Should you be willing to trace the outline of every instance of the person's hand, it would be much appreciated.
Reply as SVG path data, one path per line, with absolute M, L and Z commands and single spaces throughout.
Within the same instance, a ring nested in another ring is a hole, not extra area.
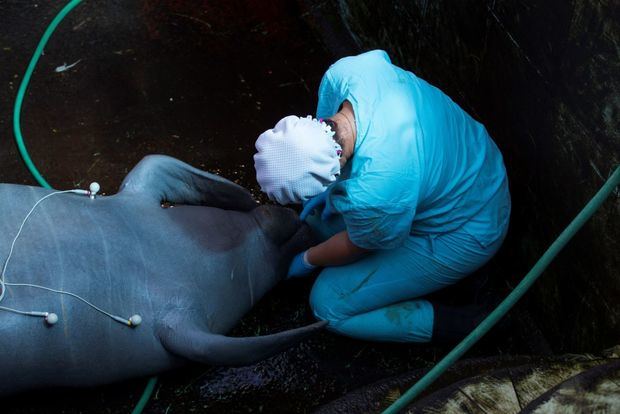
M 327 199 L 328 193 L 329 191 L 326 190 L 312 198 L 304 203 L 302 211 L 300 215 L 300 218 L 303 222 L 311 212 L 321 207 L 323 208 L 321 218 L 324 222 L 331 217 L 334 213 L 333 209 Z
M 320 193 L 312 198 L 303 203 L 303 209 L 300 215 L 300 218 L 303 222 L 311 212 L 323 205 L 325 205 L 327 197 L 327 191 L 323 191 L 325 192 Z
M 293 259 L 289 267 L 287 275 L 287 279 L 298 277 L 303 277 L 309 275 L 317 266 L 312 265 L 308 263 L 305 257 L 307 250 L 296 255 Z

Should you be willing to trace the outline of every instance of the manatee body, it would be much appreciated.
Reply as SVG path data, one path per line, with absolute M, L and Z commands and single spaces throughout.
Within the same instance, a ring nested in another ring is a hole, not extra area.
M 106 312 L 126 318 L 138 313 L 142 319 L 140 326 L 130 327 L 113 320 L 73 297 L 26 286 L 7 286 L 1 306 L 27 311 L 55 312 L 59 322 L 50 327 L 42 318 L 0 311 L 0 394 L 51 386 L 89 386 L 157 373 L 192 361 L 223 365 L 244 365 L 263 359 L 302 339 L 322 327 L 322 323 L 262 337 L 235 338 L 224 336 L 255 303 L 284 276 L 287 262 L 307 241 L 296 214 L 290 210 L 273 206 L 258 206 L 245 189 L 220 177 L 201 171 L 170 157 L 150 156 L 142 160 L 125 179 L 117 195 L 92 198 L 75 194 L 56 194 L 42 201 L 24 225 L 6 270 L 5 282 L 34 284 L 78 294 Z M 4 266 L 12 242 L 25 216 L 37 201 L 53 191 L 41 188 L 0 183 L 0 259 Z M 164 201 L 175 204 L 170 208 L 161 208 Z

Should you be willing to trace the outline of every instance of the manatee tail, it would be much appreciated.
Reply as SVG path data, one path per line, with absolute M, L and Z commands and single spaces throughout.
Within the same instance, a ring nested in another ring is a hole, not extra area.
M 252 364 L 265 359 L 282 351 L 320 330 L 327 324 L 324 320 L 307 326 L 270 335 L 250 337 L 232 337 L 206 332 L 196 327 L 192 327 L 182 323 L 178 323 L 172 320 L 168 320 L 159 327 L 158 334 L 163 346 L 170 352 L 179 356 L 194 361 L 214 365 L 239 366 Z

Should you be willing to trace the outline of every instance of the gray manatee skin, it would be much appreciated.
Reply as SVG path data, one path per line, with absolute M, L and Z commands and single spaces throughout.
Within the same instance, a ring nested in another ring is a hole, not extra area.
M 224 336 L 255 303 L 282 278 L 293 254 L 306 246 L 297 215 L 291 210 L 274 206 L 258 206 L 245 189 L 220 177 L 201 171 L 168 156 L 152 155 L 142 160 L 125 179 L 117 195 L 95 198 L 74 194 L 57 194 L 43 201 L 27 221 L 17 242 L 6 272 L 6 282 L 37 284 L 78 294 L 109 313 L 127 318 L 135 314 L 142 315 L 142 324 L 132 328 L 111 319 L 72 297 L 29 287 L 7 286 L 6 296 L 0 305 L 21 310 L 55 312 L 60 319 L 51 327 L 41 318 L 0 311 L 0 396 L 34 388 L 56 386 L 92 386 L 161 372 L 193 361 L 221 365 L 246 365 L 271 356 L 321 328 L 321 322 L 309 326 L 262 337 L 234 338 Z M 0 259 L 3 266 L 20 224 L 35 202 L 52 191 L 42 188 L 0 183 Z M 177 204 L 171 208 L 161 208 L 163 200 Z

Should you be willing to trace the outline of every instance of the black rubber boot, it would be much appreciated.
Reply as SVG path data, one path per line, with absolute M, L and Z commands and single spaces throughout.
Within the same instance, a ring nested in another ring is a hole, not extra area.
M 489 313 L 489 307 L 481 305 L 449 306 L 434 302 L 431 302 L 434 312 L 434 321 L 431 342 L 440 345 L 449 345 L 457 343 L 470 333 Z

